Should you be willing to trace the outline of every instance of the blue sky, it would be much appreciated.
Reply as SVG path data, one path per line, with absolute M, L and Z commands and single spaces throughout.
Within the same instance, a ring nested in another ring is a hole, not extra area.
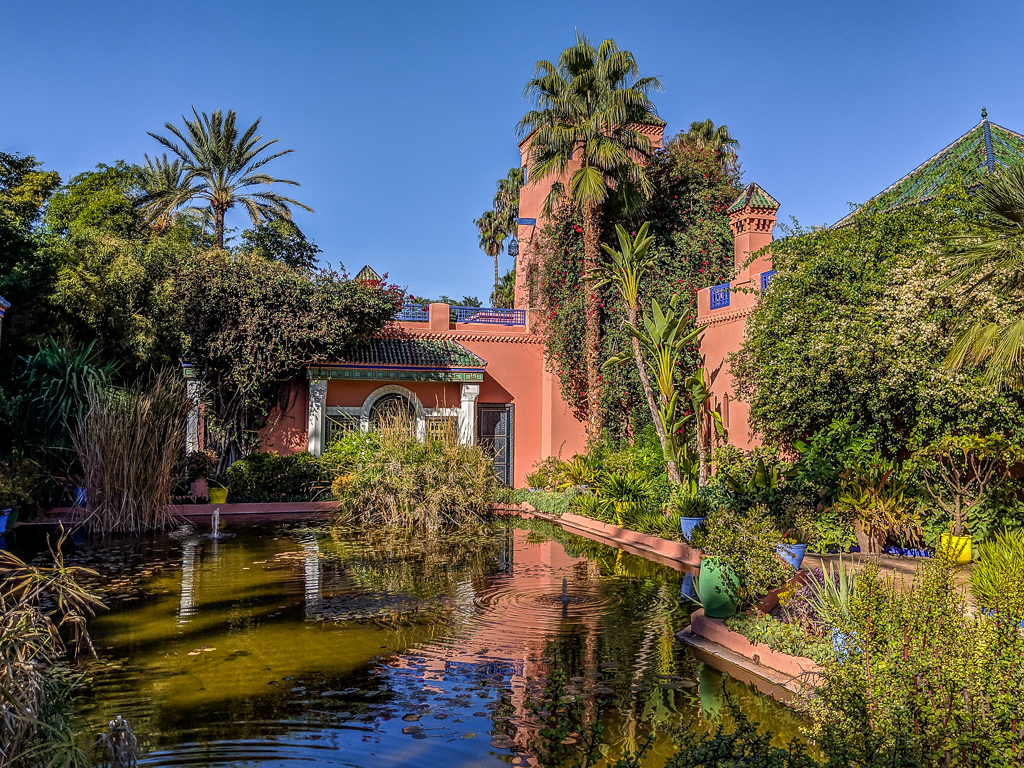
M 496 179 L 519 162 L 514 127 L 527 106 L 520 96 L 536 59 L 556 57 L 580 28 L 596 39 L 610 37 L 634 52 L 643 73 L 660 77 L 665 90 L 654 99 L 672 134 L 705 117 L 727 124 L 740 142 L 745 180 L 758 182 L 782 202 L 781 217 L 796 216 L 802 224 L 831 223 L 847 213 L 847 203 L 867 199 L 978 122 L 983 104 L 995 123 L 1024 133 L 1024 65 L 1018 33 L 1024 24 L 1024 4 L 1013 2 L 654 2 L 393 2 L 49 2 L 5 0 L 0 36 L 5 71 L 0 86 L 0 150 L 33 154 L 67 178 L 100 162 L 137 161 L 158 148 L 148 134 L 190 110 L 236 109 L 243 123 L 262 116 L 264 133 L 297 151 L 273 164 L 275 174 L 302 182 L 293 195 L 315 209 L 316 214 L 297 213 L 296 220 L 334 262 L 354 272 L 367 262 L 419 295 L 489 295 L 492 265 L 478 249 L 472 220 L 489 206 Z M 239 213 L 228 224 L 244 225 Z

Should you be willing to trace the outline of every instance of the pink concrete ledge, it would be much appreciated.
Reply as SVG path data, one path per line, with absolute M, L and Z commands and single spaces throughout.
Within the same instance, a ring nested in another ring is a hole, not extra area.
M 659 537 L 641 533 L 586 517 L 566 512 L 558 518 L 565 530 L 593 535 L 617 543 L 628 545 L 692 566 L 699 566 L 701 553 L 684 543 L 670 540 Z
M 331 513 L 337 510 L 340 502 L 334 501 L 321 501 L 317 502 L 240 503 L 204 504 L 171 505 L 171 512 L 177 516 L 188 518 L 200 518 L 207 519 L 211 517 L 214 509 L 219 509 L 221 517 L 230 516 L 245 516 L 310 513 Z
M 698 637 L 722 647 L 734 654 L 789 678 L 801 678 L 805 680 L 820 673 L 822 669 L 818 664 L 809 658 L 790 655 L 776 651 L 762 643 L 753 644 L 743 635 L 728 629 L 722 619 L 707 618 L 701 608 L 691 614 L 689 632 Z

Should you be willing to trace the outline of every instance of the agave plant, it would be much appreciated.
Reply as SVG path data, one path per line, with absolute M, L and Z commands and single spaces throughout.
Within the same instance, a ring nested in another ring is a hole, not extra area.
M 823 580 L 811 579 L 806 582 L 807 590 L 807 601 L 814 612 L 824 623 L 834 628 L 841 628 L 848 625 L 850 620 L 850 604 L 857 587 L 857 576 L 853 568 L 846 568 L 840 557 L 839 564 L 828 563 Z

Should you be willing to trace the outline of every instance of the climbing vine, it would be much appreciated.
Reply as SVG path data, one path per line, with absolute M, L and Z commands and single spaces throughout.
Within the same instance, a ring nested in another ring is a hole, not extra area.
M 656 190 L 645 210 L 631 221 L 606 210 L 603 242 L 613 242 L 613 225 L 623 223 L 633 234 L 643 220 L 650 221 L 657 263 L 641 291 L 641 305 L 649 308 L 652 298 L 666 305 L 673 294 L 681 295 L 681 309 L 689 308 L 696 314 L 696 293 L 702 288 L 729 280 L 733 266 L 732 238 L 725 210 L 739 192 L 740 174 L 738 168 L 725 169 L 717 152 L 685 141 L 680 133 L 657 153 L 650 173 Z M 582 421 L 586 417 L 587 391 L 584 358 L 584 331 L 582 270 L 583 258 L 582 221 L 570 207 L 558 208 L 538 237 L 535 245 L 538 258 L 533 262 L 528 280 L 545 315 L 544 333 L 550 367 L 561 383 L 562 396 Z M 623 366 L 603 370 L 601 402 L 607 438 L 626 438 L 651 422 L 635 366 Z M 628 342 L 623 327 L 626 311 L 613 291 L 602 292 L 602 355 L 605 360 L 623 349 Z M 695 366 L 696 351 L 681 364 L 681 375 Z

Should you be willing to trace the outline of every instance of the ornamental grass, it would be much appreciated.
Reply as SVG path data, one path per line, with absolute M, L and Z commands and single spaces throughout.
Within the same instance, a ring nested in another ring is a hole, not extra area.
M 345 437 L 328 450 L 327 462 L 335 454 L 338 458 L 336 474 L 331 486 L 332 495 L 341 502 L 338 521 L 414 527 L 435 530 L 448 525 L 476 524 L 486 514 L 497 484 L 493 464 L 481 447 L 464 445 L 460 440 L 456 424 L 445 421 L 422 437 L 417 434 L 415 423 L 407 414 L 395 412 L 372 432 Z
M 72 434 L 72 441 L 83 471 L 83 484 L 87 491 L 87 516 L 84 524 L 90 530 L 103 533 L 120 532 L 137 532 L 171 527 L 173 520 L 170 504 L 172 491 L 176 483 L 179 458 L 184 453 L 187 418 L 191 406 L 182 379 L 166 371 L 156 375 L 151 382 L 123 390 L 93 385 L 87 389 L 88 410 Z

